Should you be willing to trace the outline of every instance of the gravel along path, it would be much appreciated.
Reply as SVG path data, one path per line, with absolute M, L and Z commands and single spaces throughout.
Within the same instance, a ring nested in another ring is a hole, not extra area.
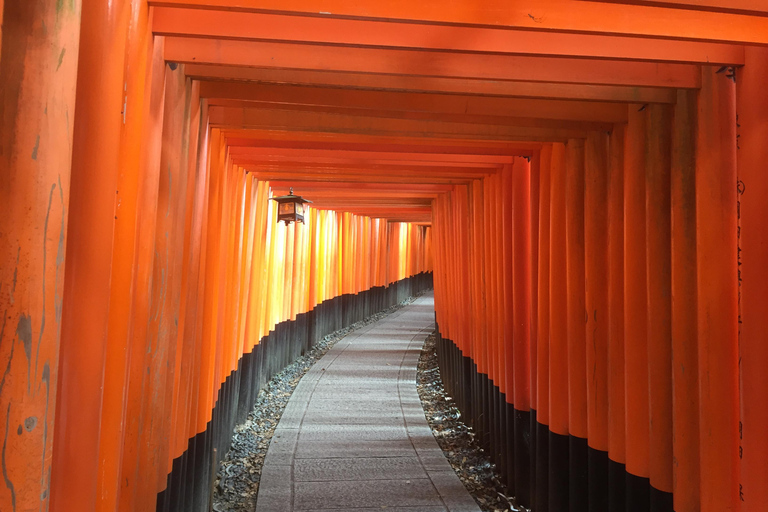
M 425 414 L 438 444 L 456 473 L 474 499 L 484 512 L 502 512 L 506 511 L 527 512 L 525 508 L 516 504 L 515 498 L 507 495 L 507 490 L 493 464 L 477 442 L 471 428 L 463 423 L 460 412 L 451 398 L 446 395 L 439 370 L 436 352 L 436 337 L 434 333 L 428 337 L 423 346 L 418 366 L 417 387 Z
M 260 391 L 255 406 L 245 422 L 235 428 L 231 448 L 221 462 L 214 485 L 213 508 L 214 512 L 252 512 L 255 508 L 262 468 L 269 444 L 279 421 L 293 391 L 306 372 L 338 341 L 354 331 L 379 320 L 413 302 L 418 297 L 413 297 L 401 303 L 362 321 L 328 335 L 320 341 L 306 354 L 299 358 L 273 377 L 264 389 Z

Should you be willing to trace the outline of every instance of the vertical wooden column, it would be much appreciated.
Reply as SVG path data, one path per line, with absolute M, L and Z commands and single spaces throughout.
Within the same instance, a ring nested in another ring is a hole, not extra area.
M 514 363 L 515 359 L 514 342 L 515 319 L 514 298 L 515 283 L 514 246 L 514 214 L 515 208 L 514 199 L 514 165 L 506 164 L 502 170 L 504 199 L 503 203 L 504 253 L 506 255 L 504 267 L 504 284 L 503 291 L 505 304 L 504 313 L 504 363 L 507 395 L 505 396 L 507 404 L 505 412 L 507 416 L 506 471 L 507 485 L 510 490 L 516 492 L 515 457 L 515 433 L 514 429 L 515 381 Z
M 701 469 L 701 512 L 736 510 L 738 505 L 738 413 L 738 312 L 737 261 L 736 114 L 735 83 L 724 73 L 718 74 L 715 67 L 703 67 L 702 72 L 702 85 L 699 95 L 696 154 L 696 215 L 697 221 L 699 362 Z
M 550 207 L 550 284 L 549 295 L 550 303 L 549 389 L 550 411 L 548 497 L 549 511 L 569 510 L 569 442 L 568 357 L 566 239 L 566 177 L 565 144 L 555 143 L 552 152 Z
M 585 181 L 584 158 L 585 143 L 583 139 L 570 139 L 566 146 L 566 236 L 567 258 L 567 318 L 568 340 L 568 367 L 569 437 L 570 510 L 586 510 L 588 505 L 587 393 L 586 370 L 585 295 L 584 212 L 584 185 Z
M 476 394 L 476 403 L 484 412 L 487 400 L 485 382 L 488 371 L 487 364 L 486 326 L 476 320 L 485 318 L 482 282 L 484 265 L 482 249 L 484 245 L 483 214 L 483 195 L 482 180 L 475 180 L 472 185 L 471 211 L 472 215 L 472 226 L 470 231 L 472 235 L 473 269 L 472 275 L 473 295 L 472 300 L 475 311 L 475 319 L 472 336 L 474 348 L 473 353 L 473 359 L 477 367 L 478 379 L 475 386 Z M 476 429 L 480 440 L 486 450 L 488 449 L 485 415 L 475 414 L 477 424 Z
M 676 462 L 673 469 L 673 483 L 674 509 L 679 512 L 694 512 L 699 510 L 700 496 L 699 439 L 699 393 L 697 343 L 697 290 L 695 149 L 697 97 L 696 91 L 679 90 L 674 115 L 671 175 L 671 221 L 672 335 L 673 421 L 673 457 Z
M 107 338 L 115 210 L 124 96 L 124 59 L 130 4 L 124 0 L 106 3 L 94 0 L 84 0 L 82 8 L 76 110 L 74 116 L 72 170 L 66 257 L 69 263 L 64 281 L 60 362 L 55 433 L 57 440 L 53 453 L 51 503 L 51 510 L 94 510 L 96 501 L 102 396 Z
M 72 146 L 72 122 L 74 118 L 80 23 L 80 1 L 68 2 L 62 7 L 50 1 L 0 2 L 0 16 L 2 53 L 0 57 L 0 223 L 0 363 L 4 373 L 0 394 L 0 428 L 4 434 L 3 453 L 4 484 L 0 490 L 0 510 L 47 510 L 50 504 L 51 458 L 56 440 L 55 431 L 62 297 L 64 281 Z
M 540 150 L 532 156 L 530 162 L 530 232 L 531 240 L 530 245 L 531 277 L 529 286 L 531 290 L 531 336 L 530 359 L 530 381 L 531 391 L 530 395 L 532 418 L 532 427 L 535 431 L 537 400 L 537 348 L 538 334 L 538 293 L 539 243 L 540 187 L 542 156 Z M 531 452 L 532 457 L 531 462 L 535 466 L 535 450 Z M 532 485 L 535 485 L 535 478 L 532 478 Z M 533 431 L 534 441 L 536 433 Z
M 672 379 L 671 296 L 671 245 L 670 182 L 672 107 L 654 104 L 648 107 L 648 119 L 646 177 L 646 257 L 647 279 L 648 372 L 650 397 L 649 467 L 651 511 L 672 511 L 672 425 Z
M 517 157 L 512 168 L 514 215 L 512 236 L 514 241 L 514 291 L 513 295 L 514 323 L 513 337 L 514 355 L 514 397 L 515 415 L 514 422 L 515 444 L 515 485 L 516 495 L 522 506 L 530 507 L 530 479 L 531 425 L 530 412 L 531 288 L 531 219 L 530 163 L 524 159 Z
M 625 340 L 626 436 L 626 469 L 627 473 L 626 498 L 628 511 L 644 512 L 649 509 L 648 477 L 649 473 L 649 399 L 648 376 L 646 259 L 646 204 L 645 186 L 647 106 L 629 105 L 629 122 L 626 137 L 624 187 L 624 248 L 625 264 L 624 268 L 625 288 L 624 292 Z
M 591 132 L 586 139 L 585 154 L 585 225 L 584 229 L 585 249 L 586 370 L 587 402 L 589 507 L 590 511 L 608 511 L 608 334 L 608 281 L 605 276 L 609 271 L 608 232 L 608 146 L 609 142 L 608 135 L 603 132 Z
M 536 342 L 537 385 L 536 390 L 536 429 L 535 471 L 536 493 L 531 505 L 542 512 L 548 512 L 548 452 L 550 415 L 549 384 L 550 298 L 550 207 L 552 152 L 552 145 L 545 145 L 541 150 L 539 187 L 540 191 L 538 225 L 538 291 L 536 309 L 537 309 L 538 335 Z
M 626 125 L 615 125 L 609 138 L 608 217 L 608 257 L 609 261 L 608 274 L 608 398 L 608 510 L 620 510 L 625 507 L 625 422 L 624 297 L 624 160 Z
M 121 133 L 120 150 L 120 168 L 116 186 L 115 231 L 114 236 L 108 332 L 104 382 L 104 395 L 101 415 L 102 429 L 106 432 L 122 432 L 126 413 L 124 394 L 127 384 L 127 366 L 130 352 L 128 348 L 132 301 L 130 299 L 134 276 L 134 251 L 137 228 L 136 217 L 138 200 L 141 154 L 136 148 L 141 147 L 144 124 L 145 85 L 147 78 L 147 64 L 152 38 L 146 36 L 150 30 L 148 19 L 148 7 L 136 3 L 136 8 L 132 10 L 130 26 L 127 36 L 125 104 L 131 106 L 125 110 L 124 128 Z M 102 511 L 114 510 L 118 501 L 119 475 L 123 445 L 122 435 L 103 435 L 100 440 L 100 458 L 103 466 L 99 473 L 97 510 Z
M 764 88 L 768 80 L 768 50 L 764 48 L 746 48 L 746 66 L 738 70 L 737 91 L 739 129 L 738 168 L 740 216 L 739 221 L 740 344 L 741 378 L 741 423 L 740 438 L 741 476 L 740 497 L 743 512 L 756 512 L 768 502 L 768 487 L 765 483 L 765 477 L 768 473 L 768 410 L 762 403 L 768 395 L 768 372 L 765 367 L 768 356 L 768 248 L 768 235 L 764 224 L 768 216 L 768 180 L 765 175 L 768 162 L 768 97 Z

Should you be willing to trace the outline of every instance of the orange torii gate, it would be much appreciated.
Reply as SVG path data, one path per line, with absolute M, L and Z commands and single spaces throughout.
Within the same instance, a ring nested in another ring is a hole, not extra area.
M 259 381 L 301 347 L 285 340 L 309 339 L 426 285 L 433 269 L 444 378 L 522 503 L 538 511 L 595 510 L 759 511 L 768 500 L 768 413 L 760 403 L 768 391 L 766 235 L 768 104 L 762 86 L 768 78 L 768 4 L 763 0 L 544 0 L 423 2 L 326 0 L 71 0 L 52 4 L 33 0 L 1 2 L 0 137 L 0 430 L 3 426 L 1 510 L 205 510 L 213 447 L 221 448 Z M 268 196 L 292 186 L 317 202 L 304 226 L 275 226 Z

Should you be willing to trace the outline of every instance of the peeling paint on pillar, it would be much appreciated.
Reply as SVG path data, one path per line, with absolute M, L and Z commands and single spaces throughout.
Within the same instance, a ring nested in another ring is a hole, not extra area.
M 69 113 L 74 107 L 81 2 L 69 2 L 66 9 L 58 9 L 49 2 L 32 0 L 23 2 L 0 2 L 2 26 L 2 54 L 0 58 L 0 209 L 0 310 L 3 314 L 0 336 L 0 367 L 3 371 L 0 387 L 0 428 L 5 428 L 2 449 L 3 482 L 0 486 L 0 510 L 46 510 L 48 506 L 53 439 L 50 433 L 53 426 L 56 389 L 50 382 L 57 380 L 61 301 L 60 294 L 64 273 L 63 249 L 65 245 L 72 140 L 68 125 Z M 23 358 L 15 357 L 18 344 L 23 350 Z M 54 326 L 46 320 L 56 318 Z

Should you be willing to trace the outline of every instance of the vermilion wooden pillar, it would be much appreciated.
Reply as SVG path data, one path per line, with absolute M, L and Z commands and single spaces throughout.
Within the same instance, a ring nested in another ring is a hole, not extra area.
M 82 10 L 81 42 L 79 50 L 77 104 L 74 118 L 71 190 L 69 207 L 67 257 L 68 264 L 63 292 L 61 353 L 55 434 L 58 440 L 54 448 L 52 474 L 51 510 L 93 510 L 96 502 L 102 397 L 107 336 L 115 209 L 124 95 L 124 61 L 130 3 L 123 0 L 107 3 L 95 0 L 84 0 Z
M 648 316 L 648 371 L 650 398 L 649 418 L 650 422 L 649 441 L 649 475 L 651 487 L 651 511 L 671 511 L 672 507 L 673 465 L 672 442 L 672 396 L 671 265 L 670 169 L 671 165 L 671 136 L 672 110 L 670 106 L 653 104 L 648 107 L 647 159 L 645 176 L 646 208 L 646 252 Z
M 608 391 L 608 490 L 609 510 L 621 510 L 625 505 L 625 464 L 626 460 L 625 443 L 625 382 L 624 371 L 625 367 L 624 354 L 624 158 L 626 125 L 616 125 L 611 132 L 609 142 L 608 211 L 608 371 L 607 379 Z
M 151 54 L 151 42 L 148 9 L 144 3 L 133 0 L 130 24 L 126 40 L 126 60 L 125 105 L 131 105 L 125 111 L 124 126 L 121 132 L 119 171 L 116 187 L 115 221 L 107 346 L 105 363 L 104 394 L 101 416 L 102 430 L 112 433 L 100 437 L 99 458 L 103 462 L 98 477 L 98 511 L 110 511 L 116 508 L 120 478 L 119 474 L 124 443 L 122 435 L 126 416 L 125 391 L 128 385 L 127 367 L 130 351 L 126 348 L 129 343 L 129 331 L 131 327 L 131 293 L 134 283 L 136 261 L 134 256 L 137 228 L 136 219 L 142 159 L 140 148 L 144 137 L 146 104 L 147 63 Z
M 736 84 L 724 73 L 717 73 L 718 68 L 705 66 L 702 70 L 702 87 L 699 94 L 696 152 L 696 192 L 698 299 L 698 352 L 700 398 L 701 512 L 736 510 L 739 504 L 738 423 L 738 299 L 737 270 L 736 107 Z
M 609 282 L 606 278 L 606 271 L 610 272 L 608 241 L 609 206 L 608 199 L 609 178 L 608 161 L 609 134 L 601 132 L 591 132 L 586 140 L 585 155 L 585 282 L 587 397 L 587 419 L 589 452 L 588 459 L 589 511 L 608 511 L 608 505 L 608 330 L 608 291 Z
M 515 359 L 514 342 L 515 317 L 514 300 L 515 283 L 514 246 L 514 181 L 513 177 L 514 169 L 513 165 L 507 164 L 502 169 L 502 186 L 504 194 L 504 199 L 501 205 L 503 213 L 503 228 L 504 232 L 503 241 L 505 259 L 503 267 L 504 285 L 502 289 L 505 304 L 503 319 L 504 370 L 506 394 L 507 436 L 506 451 L 505 455 L 506 463 L 506 479 L 508 488 L 516 491 L 514 414 L 515 397 L 514 393 L 515 385 L 514 363 Z
M 645 183 L 647 107 L 629 105 L 629 120 L 625 143 L 624 204 L 624 311 L 625 323 L 624 340 L 626 407 L 626 437 L 627 505 L 629 511 L 645 512 L 649 506 L 648 476 L 649 472 L 649 409 L 647 331 L 646 234 L 646 206 Z
M 531 251 L 531 277 L 530 281 L 531 295 L 531 334 L 530 363 L 531 409 L 534 414 L 537 407 L 537 352 L 536 348 L 538 337 L 538 291 L 539 244 L 540 186 L 541 167 L 542 159 L 540 150 L 531 157 L 530 166 L 530 205 L 531 217 L 530 221 Z M 534 478 L 531 485 L 536 485 Z
M 542 512 L 548 511 L 548 462 L 549 412 L 550 408 L 549 389 L 550 297 L 550 200 L 551 184 L 550 180 L 552 161 L 552 145 L 547 145 L 542 148 L 540 160 L 539 202 L 540 212 L 538 218 L 538 254 L 539 260 L 538 271 L 537 318 L 538 324 L 536 346 L 537 383 L 536 390 L 536 442 L 535 459 L 536 463 L 534 480 L 536 492 L 531 505 Z
M 568 365 L 569 441 L 569 466 L 570 504 L 571 510 L 585 510 L 588 506 L 587 390 L 586 359 L 586 334 L 584 325 L 585 299 L 584 209 L 584 187 L 585 183 L 584 156 L 585 144 L 583 139 L 570 139 L 566 146 L 566 226 L 567 292 Z
M 80 1 L 66 2 L 63 6 L 40 0 L 0 2 L 1 47 L 0 68 L 0 313 L 0 365 L 4 374 L 0 391 L 0 428 L 4 434 L 2 457 L 4 484 L 0 486 L 0 510 L 47 510 L 50 504 L 51 458 L 56 440 L 55 425 L 62 298 L 65 270 L 65 258 L 72 146 L 72 122 L 74 118 L 80 22 Z
M 768 359 L 768 246 L 766 223 L 768 216 L 768 181 L 766 173 L 768 162 L 768 97 L 764 88 L 768 80 L 768 49 L 746 48 L 746 66 L 737 71 L 737 100 L 739 127 L 738 168 L 740 217 L 739 222 L 740 285 L 741 409 L 741 479 L 740 496 L 743 512 L 757 512 L 768 503 L 768 485 L 764 482 L 768 471 L 768 409 L 763 402 L 768 394 L 768 373 L 765 366 Z
M 523 506 L 530 506 L 530 445 L 531 435 L 530 402 L 531 298 L 531 218 L 530 164 L 525 159 L 517 157 L 514 162 L 512 173 L 514 204 L 514 227 L 512 233 L 514 241 L 514 289 L 513 299 L 514 317 L 514 392 L 515 420 L 514 424 L 515 440 L 515 483 L 516 495 Z
M 672 339 L 673 415 L 673 455 L 675 460 L 673 478 L 674 509 L 678 512 L 694 512 L 699 510 L 700 495 L 699 434 L 699 395 L 697 335 L 696 224 L 695 150 L 697 97 L 696 91 L 678 91 L 674 114 L 671 172 L 671 215 Z
M 569 450 L 568 446 L 569 420 L 567 300 L 566 239 L 566 179 L 565 144 L 555 143 L 552 151 L 550 207 L 550 277 L 549 300 L 550 316 L 549 377 L 550 423 L 549 446 L 548 503 L 550 511 L 568 510 L 569 504 Z

